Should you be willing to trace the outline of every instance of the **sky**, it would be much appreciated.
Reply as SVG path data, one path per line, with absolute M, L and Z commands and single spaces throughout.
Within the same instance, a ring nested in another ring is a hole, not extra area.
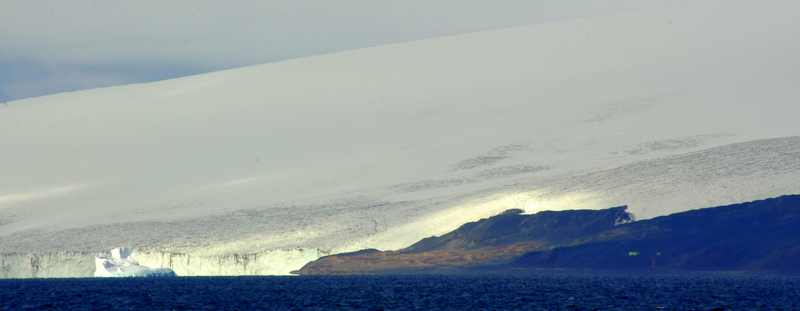
M 336 0 L 238 1 L 123 1 L 81 0 L 64 1 L 44 0 L 0 0 L 0 102 L 92 88 L 156 81 L 227 69 L 367 47 L 453 35 L 684 4 L 701 0 L 573 0 L 508 0 L 500 1 L 450 0 L 374 0 L 370 1 Z

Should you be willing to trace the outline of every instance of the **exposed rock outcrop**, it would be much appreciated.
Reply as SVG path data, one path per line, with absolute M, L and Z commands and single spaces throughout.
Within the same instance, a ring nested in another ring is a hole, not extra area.
M 509 263 L 528 252 L 578 243 L 584 238 L 595 235 L 615 227 L 615 223 L 620 219 L 629 219 L 633 216 L 625 211 L 626 207 L 619 207 L 603 210 L 583 210 L 563 212 L 544 211 L 533 215 L 521 215 L 522 210 L 510 210 L 490 218 L 466 224 L 454 231 L 439 237 L 426 238 L 404 249 L 397 251 L 380 252 L 376 250 L 327 256 L 308 264 L 300 270 L 293 272 L 297 274 L 351 274 L 380 273 L 405 270 L 473 268 L 488 265 L 499 265 Z
M 617 270 L 633 272 L 652 271 L 698 271 L 710 272 L 733 271 L 784 273 L 800 273 L 800 195 L 790 195 L 777 198 L 719 207 L 689 211 L 632 223 L 633 216 L 620 207 L 597 211 L 579 210 L 553 212 L 548 211 L 530 215 L 520 215 L 519 211 L 512 211 L 465 225 L 443 236 L 427 238 L 405 249 L 389 252 L 367 251 L 323 257 L 294 272 L 298 274 L 361 274 L 425 272 L 446 269 L 460 269 L 467 272 L 479 270 L 544 269 Z

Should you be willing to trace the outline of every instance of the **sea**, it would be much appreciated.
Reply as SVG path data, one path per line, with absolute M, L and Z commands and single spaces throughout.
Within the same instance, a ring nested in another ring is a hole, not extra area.
M 0 307 L 4 310 L 800 310 L 800 276 L 672 275 L 613 275 L 591 274 L 539 275 L 513 275 L 424 275 L 256 277 L 91 278 L 37 279 L 0 279 Z

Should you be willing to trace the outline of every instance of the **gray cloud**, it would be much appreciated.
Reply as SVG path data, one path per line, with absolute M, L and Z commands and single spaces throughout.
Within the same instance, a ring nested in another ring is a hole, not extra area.
M 12 100 L 15 98 L 13 98 L 8 95 L 1 89 L 0 90 L 0 103 L 4 103 Z
M 200 73 L 190 65 L 178 63 L 152 62 L 127 63 L 123 62 L 111 64 L 85 64 L 75 65 L 61 64 L 49 65 L 31 60 L 18 60 L 14 62 L 0 63 L 0 102 L 3 102 L 3 95 L 7 96 L 5 101 L 78 90 L 127 84 L 157 81 Z
M 65 84 L 51 89 L 75 89 L 144 81 L 148 73 L 110 73 L 118 69 L 123 70 L 126 64 L 148 64 L 143 67 L 157 68 L 164 64 L 181 69 L 171 74 L 160 76 L 169 78 L 178 76 L 372 46 L 480 31 L 694 2 L 690 0 L 650 1 L 628 0 L 573 1 L 551 0 L 540 1 L 514 0 L 502 1 L 449 0 L 363 1 L 336 0 L 294 1 L 137 1 L 48 1 L 6 1 L 0 13 L 0 66 L 16 66 L 30 64 L 47 72 L 36 80 L 29 75 L 12 76 L 7 73 L 0 73 L 1 88 L 9 94 L 33 94 L 34 84 Z M 49 87 L 38 86 L 43 92 Z

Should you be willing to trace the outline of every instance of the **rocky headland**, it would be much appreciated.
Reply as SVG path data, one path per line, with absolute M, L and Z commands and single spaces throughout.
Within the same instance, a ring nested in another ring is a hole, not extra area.
M 463 225 L 456 230 L 442 236 L 426 238 L 404 249 L 393 251 L 362 250 L 358 252 L 325 256 L 292 273 L 303 275 L 422 273 L 471 273 L 485 271 L 519 272 L 572 270 L 577 271 L 610 271 L 640 273 L 658 272 L 767 273 L 800 273 L 800 195 L 789 195 L 776 198 L 718 207 L 693 210 L 636 222 L 625 206 L 601 210 L 544 211 L 531 215 L 523 215 L 521 210 L 509 210 L 499 215 Z

